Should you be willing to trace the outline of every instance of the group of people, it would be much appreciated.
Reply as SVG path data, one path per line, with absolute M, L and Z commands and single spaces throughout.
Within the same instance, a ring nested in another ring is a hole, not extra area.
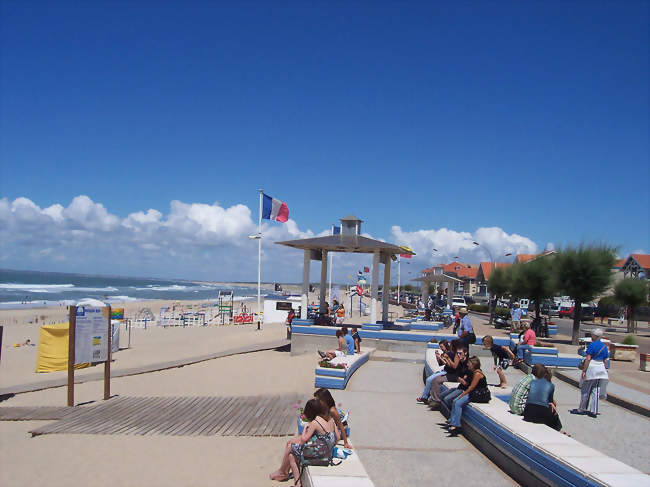
M 439 343 L 439 349 L 435 353 L 438 365 L 442 366 L 441 370 L 427 377 L 422 394 L 415 399 L 419 403 L 428 404 L 433 409 L 438 409 L 443 402 L 450 411 L 449 419 L 444 425 L 453 437 L 457 435 L 460 428 L 463 408 L 470 402 L 489 402 L 490 396 L 487 381 L 478 356 L 468 357 L 468 345 L 459 338 L 449 342 L 443 339 Z M 513 388 L 510 398 L 510 412 L 523 416 L 524 421 L 545 424 L 556 430 L 564 433 L 554 396 L 555 388 L 552 382 L 552 372 L 542 364 L 535 364 L 532 368 L 532 373 L 525 376 Z M 598 414 L 599 400 L 606 396 L 606 388 L 608 377 L 605 362 L 609 355 L 607 347 L 601 340 L 603 333 L 602 329 L 596 327 L 591 333 L 591 342 L 587 348 L 580 384 L 581 396 L 579 407 L 571 411 L 571 414 L 588 415 L 595 418 Z M 494 363 L 494 368 L 499 378 L 499 387 L 506 388 L 507 382 L 503 371 L 516 361 L 516 353 L 507 346 L 496 345 L 492 336 L 487 335 L 482 340 L 484 349 L 490 350 Z M 535 345 L 534 332 L 524 324 L 521 343 Z M 458 387 L 441 391 L 444 382 L 459 382 Z
M 341 357 L 347 355 L 353 355 L 356 353 L 360 353 L 360 347 L 361 339 L 357 331 L 351 332 L 345 325 L 336 331 L 336 335 L 338 343 L 338 348 L 325 351 L 317 350 L 321 358 L 330 360 L 336 357 Z
M 451 436 L 456 436 L 460 430 L 462 413 L 465 406 L 470 402 L 489 402 L 490 394 L 485 376 L 481 368 L 481 361 L 477 356 L 468 357 L 467 345 L 459 338 L 450 342 L 443 340 L 439 343 L 440 350 L 436 350 L 436 358 L 443 367 L 440 371 L 429 376 L 426 381 L 424 390 L 421 396 L 417 398 L 417 402 L 429 404 L 433 409 L 438 409 L 443 401 L 451 412 L 449 420 L 444 426 L 448 429 Z M 446 382 L 459 382 L 457 389 L 448 389 L 442 392 L 442 385 Z
M 300 468 L 307 448 L 317 449 L 323 452 L 323 455 L 331 457 L 334 446 L 342 439 L 345 448 L 351 448 L 342 419 L 329 390 L 322 387 L 314 392 L 313 398 L 307 401 L 303 409 L 303 414 L 307 420 L 307 424 L 300 435 L 290 439 L 286 444 L 280 467 L 269 475 L 269 479 L 281 482 L 285 482 L 292 478 L 296 481 L 293 487 L 301 487 Z
M 315 319 L 315 324 L 328 326 L 336 324 L 339 325 L 344 323 L 346 312 L 344 304 L 336 299 L 333 299 L 331 308 L 328 303 L 324 301 L 323 305 L 318 307 L 318 314 Z M 316 307 L 313 303 L 308 307 L 308 314 L 312 316 Z

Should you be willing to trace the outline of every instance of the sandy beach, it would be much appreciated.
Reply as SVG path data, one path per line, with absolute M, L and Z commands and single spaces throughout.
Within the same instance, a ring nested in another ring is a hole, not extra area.
M 69 485 L 71 481 L 99 485 L 141 486 L 278 485 L 268 479 L 268 473 L 277 468 L 287 437 L 191 437 L 52 434 L 32 438 L 28 431 L 47 422 L 29 421 L 1 421 L 0 426 L 0 486 Z M 245 396 L 297 393 L 308 399 L 313 392 L 313 370 L 318 358 L 310 354 L 292 357 L 288 352 L 263 351 L 209 360 L 185 367 L 111 379 L 111 394 L 115 396 Z M 120 332 L 121 350 L 114 354 L 113 371 L 179 359 L 187 359 L 244 345 L 280 340 L 287 336 L 284 323 L 266 324 L 258 331 L 255 325 L 244 325 L 132 328 L 130 348 L 126 350 L 128 335 L 125 329 Z M 67 321 L 67 309 L 54 307 L 35 310 L 0 310 L 0 321 L 5 325 L 0 376 L 0 387 L 34 383 L 48 379 L 65 378 L 68 372 L 34 373 L 40 324 Z M 66 387 L 57 387 L 4 398 L 0 406 L 66 406 Z M 75 385 L 75 403 L 85 405 L 102 402 L 103 382 L 98 380 Z M 174 303 L 161 301 L 124 303 L 125 314 L 129 316 L 145 305 L 157 314 L 160 308 Z M 75 371 L 77 377 L 102 371 L 103 365 Z M 203 302 L 185 301 L 178 304 L 186 309 L 200 307 Z M 28 337 L 36 346 L 12 347 L 13 343 L 24 342 Z M 78 451 L 83 451 L 82 462 L 72 460 Z M 39 315 L 39 323 L 32 322 L 35 315 Z M 257 303 L 246 302 L 251 310 Z

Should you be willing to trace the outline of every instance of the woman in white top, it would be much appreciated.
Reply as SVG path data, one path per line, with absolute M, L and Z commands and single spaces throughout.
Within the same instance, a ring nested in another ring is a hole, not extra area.
M 587 348 L 585 361 L 580 381 L 581 395 L 580 403 L 578 408 L 571 411 L 572 414 L 586 414 L 594 418 L 597 416 L 599 407 L 599 399 L 604 399 L 606 396 L 606 388 L 609 378 L 605 364 L 605 360 L 609 359 L 609 352 L 607 347 L 601 340 L 603 333 L 602 328 L 597 328 L 591 331 L 591 342 Z

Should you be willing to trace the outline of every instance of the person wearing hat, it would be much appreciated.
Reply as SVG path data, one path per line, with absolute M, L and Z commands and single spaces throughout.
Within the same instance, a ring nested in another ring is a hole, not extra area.
M 520 324 L 522 313 L 522 311 L 518 302 L 513 303 L 513 307 L 510 312 L 511 316 L 512 326 L 512 330 L 514 331 L 519 329 L 520 328 Z
M 606 387 L 609 379 L 607 370 L 605 365 L 605 361 L 609 356 L 609 352 L 607 347 L 601 340 L 603 333 L 602 328 L 596 328 L 591 331 L 591 342 L 587 348 L 584 364 L 580 381 L 581 397 L 580 403 L 578 408 L 571 411 L 572 414 L 588 415 L 593 418 L 597 417 L 599 406 L 599 400 L 606 397 Z
M 472 343 L 475 343 L 476 339 L 474 332 L 472 323 L 469 317 L 467 308 L 463 307 L 458 311 L 461 317 L 460 324 L 457 331 L 457 335 L 459 339 L 463 344 L 467 346 Z

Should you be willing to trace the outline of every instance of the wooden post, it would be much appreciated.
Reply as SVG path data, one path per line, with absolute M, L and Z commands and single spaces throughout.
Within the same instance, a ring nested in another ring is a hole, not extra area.
M 108 338 L 107 342 L 108 346 L 108 350 L 107 359 L 105 363 L 104 374 L 104 400 L 110 399 L 110 367 L 112 355 L 112 333 L 111 312 L 111 308 L 110 304 L 107 308 L 108 320 Z
M 75 339 L 76 317 L 76 306 L 69 306 L 69 332 L 68 355 L 68 388 L 67 407 L 74 407 L 74 373 L 75 351 Z

